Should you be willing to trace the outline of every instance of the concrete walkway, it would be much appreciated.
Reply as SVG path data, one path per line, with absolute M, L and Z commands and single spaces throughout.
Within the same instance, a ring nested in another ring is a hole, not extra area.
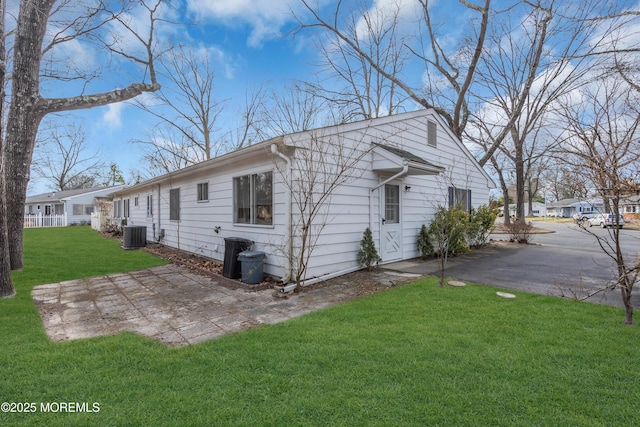
M 273 289 L 253 290 L 247 286 L 231 283 L 225 278 L 195 274 L 185 268 L 172 264 L 144 270 L 37 286 L 32 293 L 48 335 L 54 341 L 76 339 L 115 334 L 122 331 L 131 331 L 172 346 L 179 346 L 197 343 L 261 324 L 272 324 L 325 308 L 355 298 L 358 288 L 336 278 L 320 286 L 314 286 L 288 298 L 275 298 Z M 382 270 L 369 276 L 379 284 L 389 284 L 416 279 L 416 274 L 405 274 Z

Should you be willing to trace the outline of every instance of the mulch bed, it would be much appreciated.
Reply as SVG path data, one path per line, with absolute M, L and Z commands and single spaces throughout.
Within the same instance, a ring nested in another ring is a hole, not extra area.
M 173 248 L 160 244 L 151 244 L 142 249 L 177 265 L 183 266 L 196 274 L 213 277 L 222 285 L 234 289 L 240 288 L 249 291 L 259 291 L 272 288 L 282 283 L 277 279 L 267 275 L 262 283 L 254 285 L 245 284 L 240 280 L 229 279 L 223 276 L 223 262 Z M 344 299 L 345 301 L 387 290 L 390 286 L 379 283 L 374 276 L 375 272 L 363 271 L 357 271 L 332 279 L 303 287 L 297 291 L 302 292 L 328 286 L 348 286 L 354 295 Z

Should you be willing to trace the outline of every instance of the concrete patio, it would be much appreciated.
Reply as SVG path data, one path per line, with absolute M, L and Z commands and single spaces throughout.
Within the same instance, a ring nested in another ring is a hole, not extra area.
M 288 298 L 275 298 L 273 289 L 254 289 L 221 277 L 196 274 L 183 267 L 170 264 L 144 270 L 36 286 L 32 293 L 48 335 L 52 341 L 59 341 L 115 334 L 124 331 L 131 331 L 172 346 L 181 346 L 197 343 L 262 324 L 273 324 L 331 306 L 358 297 L 358 288 L 338 278 L 318 286 L 314 285 Z M 379 285 L 387 286 L 416 279 L 420 275 L 381 270 L 367 276 Z

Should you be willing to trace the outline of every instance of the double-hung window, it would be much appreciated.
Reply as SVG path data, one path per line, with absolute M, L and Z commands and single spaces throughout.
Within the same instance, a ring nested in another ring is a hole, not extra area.
M 171 189 L 169 193 L 170 197 L 169 198 L 169 219 L 177 221 L 180 220 L 180 188 Z
M 146 198 L 146 217 L 148 218 L 152 218 L 153 216 L 153 195 L 147 195 Z
M 209 183 L 206 182 L 202 183 L 198 183 L 197 186 L 197 201 L 201 202 L 210 200 L 209 199 L 209 193 L 208 184 Z
M 234 210 L 234 223 L 239 224 L 272 225 L 273 221 L 272 217 L 273 213 L 273 176 L 272 172 L 265 172 L 242 176 L 233 178 Z
M 454 187 L 448 187 L 449 208 L 455 208 L 460 209 L 466 212 L 470 212 L 472 207 L 471 202 L 471 189 L 462 189 Z

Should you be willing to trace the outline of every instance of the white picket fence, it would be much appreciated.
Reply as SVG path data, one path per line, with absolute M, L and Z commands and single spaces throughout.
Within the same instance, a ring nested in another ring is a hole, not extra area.
M 62 227 L 67 226 L 67 218 L 66 214 L 56 215 L 44 215 L 40 213 L 36 214 L 28 214 L 24 216 L 24 228 L 31 228 L 54 227 Z

